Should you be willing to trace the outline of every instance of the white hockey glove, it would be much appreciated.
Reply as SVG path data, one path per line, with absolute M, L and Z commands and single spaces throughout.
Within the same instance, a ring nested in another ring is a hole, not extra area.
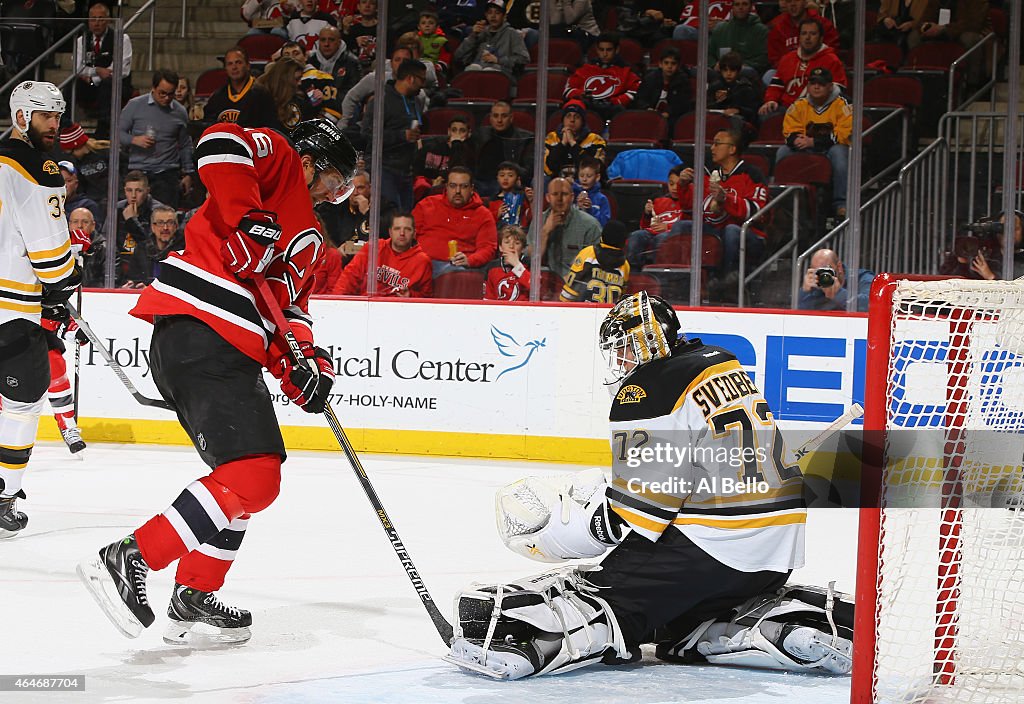
M 505 545 L 513 551 L 534 560 L 550 563 L 573 559 L 599 557 L 610 547 L 618 544 L 620 539 L 618 524 L 613 522 L 605 495 L 608 484 L 603 472 L 595 468 L 578 473 L 548 478 L 528 477 L 502 488 L 496 495 L 496 515 L 498 532 Z

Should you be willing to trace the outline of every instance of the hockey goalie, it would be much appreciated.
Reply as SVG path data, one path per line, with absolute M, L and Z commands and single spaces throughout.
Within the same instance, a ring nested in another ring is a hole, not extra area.
M 850 673 L 853 607 L 850 599 L 834 590 L 785 584 L 793 569 L 803 566 L 805 517 L 800 468 L 786 462 L 788 454 L 767 403 L 730 351 L 682 336 L 675 312 L 663 299 L 641 292 L 621 300 L 600 326 L 599 345 L 615 388 L 609 421 L 613 459 L 611 482 L 597 469 L 559 478 L 528 477 L 500 490 L 496 499 L 497 526 L 503 542 L 515 552 L 549 564 L 604 556 L 597 566 L 564 566 L 508 584 L 474 584 L 456 596 L 455 635 L 447 660 L 467 670 L 503 679 L 564 672 L 594 663 L 621 664 L 641 659 L 640 644 L 654 643 L 659 659 L 688 663 L 707 663 L 838 674 Z

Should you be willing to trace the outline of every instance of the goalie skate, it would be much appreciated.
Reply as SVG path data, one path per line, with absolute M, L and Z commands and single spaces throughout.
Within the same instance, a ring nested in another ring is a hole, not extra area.
M 522 649 L 509 644 L 494 643 L 489 650 L 464 638 L 458 638 L 451 644 L 451 653 L 443 658 L 443 660 L 471 672 L 502 680 L 517 679 L 536 672 L 536 666 Z
M 250 628 L 252 621 L 250 611 L 224 605 L 213 592 L 204 592 L 176 583 L 168 609 L 169 623 L 163 635 L 164 642 L 173 645 L 188 645 L 199 646 L 221 644 L 239 644 L 247 642 L 251 637 Z

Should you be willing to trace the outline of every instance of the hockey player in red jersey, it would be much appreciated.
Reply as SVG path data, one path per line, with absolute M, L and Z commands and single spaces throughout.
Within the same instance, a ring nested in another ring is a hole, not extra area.
M 159 276 L 140 296 L 132 314 L 155 325 L 150 350 L 154 380 L 162 396 L 176 409 L 179 420 L 212 472 L 187 486 L 169 507 L 124 538 L 99 550 L 99 557 L 79 564 L 78 574 L 112 622 L 125 636 L 136 637 L 155 620 L 146 595 L 146 574 L 179 560 L 164 639 L 170 643 L 242 643 L 250 638 L 251 613 L 222 604 L 216 595 L 238 550 L 250 515 L 268 507 L 278 495 L 285 450 L 270 394 L 261 376 L 264 366 L 280 379 L 282 391 L 294 404 L 311 413 L 322 412 L 333 382 L 333 361 L 325 350 L 315 346 L 307 306 L 315 268 L 325 246 L 312 207 L 316 202 L 341 202 L 349 193 L 357 155 L 342 133 L 328 120 L 299 122 L 292 135 L 294 146 L 277 132 L 220 122 L 203 132 L 195 151 L 200 176 L 210 195 L 186 227 L 184 251 L 172 253 L 163 263 Z M 257 279 L 264 277 L 311 365 L 293 365 L 281 332 L 276 330 L 257 290 Z

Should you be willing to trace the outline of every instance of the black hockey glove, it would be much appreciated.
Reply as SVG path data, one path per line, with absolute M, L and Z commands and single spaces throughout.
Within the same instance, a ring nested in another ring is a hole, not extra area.
M 71 273 L 61 281 L 55 284 L 43 284 L 42 304 L 43 308 L 57 306 L 62 307 L 79 288 L 82 282 L 82 270 L 76 262 Z M 66 309 L 63 315 L 67 315 Z
M 325 350 L 305 342 L 300 345 L 303 353 L 309 364 L 294 365 L 289 355 L 280 359 L 280 373 L 282 391 L 294 403 L 308 413 L 320 413 L 324 411 L 334 380 L 333 360 Z
M 268 211 L 252 210 L 244 217 L 234 232 L 223 242 L 221 251 L 222 257 L 228 268 L 239 278 L 247 279 L 264 272 L 273 255 L 274 245 L 281 237 L 281 227 L 276 222 L 276 214 Z

